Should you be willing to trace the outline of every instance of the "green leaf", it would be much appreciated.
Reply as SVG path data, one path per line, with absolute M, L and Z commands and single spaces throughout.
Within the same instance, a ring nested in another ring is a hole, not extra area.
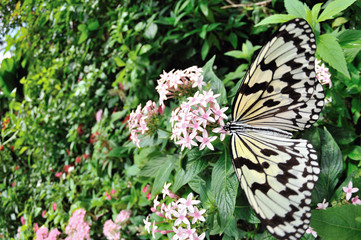
M 175 192 L 184 185 L 188 183 L 190 181 L 202 171 L 207 167 L 207 163 L 205 160 L 199 159 L 198 160 L 194 160 L 187 163 L 186 167 L 186 171 L 182 169 L 176 172 L 174 183 L 172 187 L 172 191 Z
M 179 155 L 168 155 L 167 158 L 169 159 L 160 166 L 158 166 L 159 168 L 154 183 L 152 187 L 152 195 L 158 194 L 162 189 L 164 185 L 168 180 L 171 173 L 175 166 L 175 161 L 177 160 L 178 156 Z
M 325 127 L 324 130 L 319 129 L 320 139 L 321 140 L 320 145 L 321 149 L 317 149 L 320 156 L 320 166 L 321 170 L 320 175 L 318 181 L 314 190 L 316 194 L 313 194 L 313 202 L 322 202 L 323 198 L 331 199 L 336 186 L 339 181 L 340 176 L 342 172 L 343 166 L 342 153 L 337 144 L 330 133 L 329 133 Z
M 151 23 L 147 29 L 145 30 L 144 35 L 146 38 L 150 39 L 154 39 L 154 38 L 156 34 L 158 29 L 158 25 L 154 23 Z
M 276 15 L 272 15 L 262 20 L 262 21 L 255 25 L 255 27 L 261 26 L 262 25 L 273 24 L 280 23 L 284 23 L 293 19 L 297 17 L 292 15 L 286 14 L 274 14 Z
M 159 170 L 160 166 L 162 166 L 166 161 L 167 163 L 168 159 L 165 155 L 164 157 L 156 157 L 147 162 L 143 168 L 141 170 L 138 175 L 138 176 L 143 177 L 150 177 L 155 178 Z
M 209 51 L 210 47 L 208 41 L 206 41 L 208 40 L 204 41 L 201 51 L 201 56 L 203 61 L 205 59 Z
M 88 26 L 88 30 L 91 31 L 97 30 L 99 27 L 100 26 L 98 20 L 94 20 L 90 22 Z
M 288 13 L 296 17 L 302 18 L 305 19 L 306 17 L 306 9 L 307 5 L 306 5 L 301 2 L 297 0 L 285 0 L 285 7 Z
M 325 210 L 313 210 L 312 212 L 311 225 L 317 233 L 322 239 L 332 240 L 347 239 L 359 239 L 359 236 L 361 236 L 361 222 L 357 220 L 361 215 L 361 205 L 351 205 L 335 206 L 337 207 L 330 207 Z
M 222 82 L 215 74 L 213 71 L 213 67 L 215 59 L 215 56 L 214 56 L 203 66 L 203 70 L 204 80 L 206 83 L 210 83 L 211 87 L 211 88 L 215 94 L 220 94 L 220 95 L 217 99 L 218 103 L 222 104 L 226 104 L 227 102 L 227 97 L 226 90 L 223 83 Z
M 229 39 L 228 37 L 230 43 L 231 43 L 233 48 L 237 48 L 238 42 L 238 38 L 236 34 L 232 32 L 231 34 L 230 32 Z
M 355 2 L 357 1 L 355 0 L 335 0 L 326 6 L 326 7 L 318 19 L 318 22 L 321 22 L 332 18 L 339 13 L 344 10 Z
M 217 162 L 214 167 L 212 172 L 211 187 L 220 215 L 221 224 L 222 228 L 226 227 L 227 223 L 231 218 L 233 214 L 235 207 L 235 202 L 239 185 L 236 175 L 235 175 L 232 163 L 230 159 L 225 159 L 225 155 L 221 155 L 220 159 Z
M 78 41 L 78 44 L 80 44 L 87 40 L 88 38 L 88 33 L 89 32 L 85 31 L 83 32 L 82 32 Z
M 341 47 L 334 36 L 330 34 L 323 34 L 318 38 L 317 45 L 317 52 L 323 60 L 329 64 L 332 67 L 349 78 L 350 78 L 350 76 L 347 67 L 346 61 Z
M 322 5 L 322 3 L 317 3 L 319 4 L 314 5 L 311 11 L 312 15 L 312 18 L 315 23 L 317 19 Z
M 353 149 L 350 153 L 349 152 L 347 156 L 352 159 L 355 160 L 356 160 L 360 161 L 361 159 L 361 146 L 359 146 L 355 145 L 353 148 Z

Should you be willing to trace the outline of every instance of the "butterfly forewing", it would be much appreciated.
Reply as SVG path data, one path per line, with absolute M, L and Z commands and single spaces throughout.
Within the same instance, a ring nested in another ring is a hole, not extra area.
M 287 131 L 302 130 L 311 126 L 318 118 L 324 104 L 324 95 L 322 87 L 316 79 L 314 54 L 316 50 L 315 39 L 311 28 L 304 19 L 295 19 L 283 25 L 280 29 L 261 50 L 250 67 L 234 99 L 232 111 L 233 120 L 226 127 L 232 134 L 230 145 L 234 167 L 241 186 L 255 212 L 270 233 L 279 239 L 300 239 L 309 225 L 311 214 L 311 193 L 318 178 L 320 170 L 318 166 L 317 155 L 311 144 L 307 140 L 299 139 L 291 139 L 291 135 Z
M 317 160 L 317 154 L 310 143 L 306 140 L 300 139 L 292 139 L 258 133 L 259 132 L 247 132 L 246 134 L 238 133 L 232 135 L 230 144 L 233 162 L 237 176 L 250 204 L 261 221 L 269 231 L 273 235 L 280 239 L 298 239 L 302 236 L 309 225 L 311 215 L 310 208 L 312 190 L 317 180 L 320 171 Z
M 317 120 L 320 112 L 324 104 L 323 100 L 324 96 L 322 87 L 319 82 L 315 80 L 315 60 L 314 56 L 316 49 L 315 39 L 311 29 L 305 20 L 296 19 L 283 25 L 275 35 L 261 50 L 249 69 L 237 94 L 234 100 L 233 109 L 233 120 L 240 121 L 256 126 L 271 126 L 290 131 L 301 130 L 308 127 Z

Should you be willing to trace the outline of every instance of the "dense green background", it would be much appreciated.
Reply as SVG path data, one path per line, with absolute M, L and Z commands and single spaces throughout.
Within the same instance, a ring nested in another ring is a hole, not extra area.
M 6 37 L 7 49 L 12 52 L 12 58 L 2 61 L 0 72 L 0 113 L 2 122 L 10 121 L 1 132 L 0 173 L 0 233 L 7 239 L 16 235 L 21 215 L 27 219 L 21 234 L 25 239 L 34 237 L 33 227 L 35 223 L 64 231 L 72 209 L 85 207 L 92 222 L 91 235 L 95 237 L 102 232 L 103 223 L 125 207 L 134 211 L 128 237 L 133 236 L 149 211 L 151 203 L 140 190 L 147 184 L 153 185 L 153 195 L 159 193 L 165 181 L 173 183 L 171 190 L 182 196 L 192 190 L 197 193 L 207 211 L 207 235 L 222 234 L 223 239 L 239 239 L 246 236 L 258 238 L 269 236 L 254 215 L 236 181 L 225 142 L 216 142 L 214 151 L 194 149 L 178 158 L 180 150 L 163 134 L 156 134 L 139 150 L 128 140 L 129 134 L 123 119 L 140 103 L 144 104 L 149 99 L 158 100 L 155 88 L 157 78 L 163 70 L 184 69 L 193 65 L 206 66 L 208 82 L 221 80 L 228 94 L 222 97 L 225 105 L 230 106 L 238 81 L 245 73 L 255 51 L 266 42 L 279 25 L 266 23 L 277 23 L 290 19 L 290 15 L 307 19 L 315 30 L 318 46 L 317 57 L 329 65 L 333 83 L 332 88 L 324 87 L 328 100 L 317 126 L 299 135 L 311 140 L 320 156 L 321 176 L 313 194 L 313 206 L 325 198 L 334 205 L 346 204 L 341 189 L 352 179 L 355 186 L 361 188 L 360 171 L 361 149 L 360 143 L 361 79 L 361 32 L 360 27 L 361 1 L 328 1 L 323 4 L 319 1 L 304 1 L 305 5 L 295 0 L 283 1 L 267 1 L 262 5 L 246 4 L 236 8 L 223 8 L 229 3 L 220 0 L 200 1 L 196 0 L 176 1 L 97 0 L 93 1 L 61 0 L 57 1 L 37 0 L 3 0 L 0 6 L 0 17 L 4 26 L 0 31 Z M 66 165 L 75 166 L 75 170 L 61 180 L 54 175 Z M 316 231 L 327 239 L 327 223 L 313 221 Z M 103 194 L 113 188 L 117 190 L 117 198 L 108 201 Z M 104 110 L 102 120 L 97 122 L 94 115 L 100 109 Z M 334 210 L 346 214 L 351 210 L 339 207 Z M 41 218 L 41 211 L 48 210 L 48 218 Z M 58 207 L 55 213 L 50 207 L 55 201 Z M 177 106 L 171 104 L 164 116 L 169 116 L 171 108 Z M 351 222 L 360 228 L 360 221 L 355 219 Z M 75 164 L 76 157 L 82 157 L 81 164 Z M 221 182 L 225 174 L 229 175 L 227 182 Z M 166 119 L 160 126 L 166 128 Z M 7 35 L 11 30 L 17 34 Z M 214 55 L 216 60 L 208 62 Z M 309 234 L 305 239 L 313 239 Z

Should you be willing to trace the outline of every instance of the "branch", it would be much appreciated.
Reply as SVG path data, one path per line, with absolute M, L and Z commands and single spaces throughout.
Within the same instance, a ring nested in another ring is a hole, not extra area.
M 265 6 L 269 3 L 273 1 L 271 0 L 267 0 L 259 2 L 253 3 L 237 4 L 233 3 L 231 0 L 227 0 L 227 1 L 230 5 L 225 6 L 221 7 L 222 9 L 231 8 L 237 8 L 246 7 L 250 7 L 254 5 L 259 6 Z

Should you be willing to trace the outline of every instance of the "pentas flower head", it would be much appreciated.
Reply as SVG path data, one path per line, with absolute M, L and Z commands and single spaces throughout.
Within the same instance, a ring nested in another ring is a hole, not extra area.
M 327 200 L 325 199 L 324 198 L 322 203 L 318 203 L 316 209 L 321 209 L 326 210 L 327 206 L 328 208 L 329 203 L 325 201 Z
M 164 101 L 170 98 L 174 98 L 181 97 L 187 95 L 193 91 L 192 89 L 197 89 L 202 90 L 202 87 L 206 85 L 204 81 L 203 82 L 202 68 L 198 68 L 196 65 L 191 67 L 184 70 L 173 70 L 168 73 L 164 72 L 160 75 L 160 79 L 156 81 L 158 84 L 156 89 L 159 94 L 159 103 L 162 108 L 164 108 Z
M 132 111 L 129 118 L 128 123 L 129 129 L 131 133 L 130 139 L 136 144 L 139 149 L 140 147 L 139 142 L 140 144 L 141 139 L 139 139 L 139 135 L 151 135 L 156 132 L 158 127 L 159 115 L 162 111 L 156 107 L 156 103 L 150 100 L 149 100 L 143 108 L 142 108 L 141 104 L 137 107 L 136 111 Z
M 326 68 L 323 62 L 321 66 L 321 61 L 316 59 L 315 60 L 315 65 L 316 77 L 320 82 L 322 85 L 329 84 L 329 88 L 333 87 L 332 86 L 331 77 L 331 75 L 328 68 Z
M 90 234 L 89 232 L 91 223 L 85 221 L 86 210 L 82 209 L 77 209 L 76 212 L 75 210 L 69 220 L 68 224 L 65 229 L 65 233 L 69 235 L 68 236 L 65 240 L 90 240 Z
M 198 207 L 195 205 L 201 204 L 199 200 L 194 199 L 193 193 L 189 193 L 186 198 L 181 198 L 174 193 L 169 190 L 170 184 L 165 183 L 163 191 L 163 200 L 159 201 L 157 195 L 152 208 L 151 211 L 165 220 L 159 222 L 153 221 L 152 223 L 149 219 L 149 215 L 144 221 L 145 227 L 149 234 L 151 232 L 154 239 L 156 235 L 154 234 L 159 233 L 164 235 L 170 233 L 174 233 L 172 239 L 203 239 L 205 235 L 204 233 L 198 234 L 195 225 L 199 227 L 199 223 L 206 221 L 203 215 L 207 211 L 204 209 L 198 210 Z M 165 204 L 166 201 L 169 204 Z
M 209 129 L 213 129 L 213 132 L 217 133 L 221 133 L 220 139 L 223 140 L 226 133 L 223 129 L 224 123 L 224 119 L 228 119 L 225 112 L 228 108 L 221 108 L 216 99 L 221 94 L 214 94 L 212 90 L 208 90 L 210 91 L 196 92 L 194 96 L 186 99 L 189 101 L 182 102 L 182 104 L 172 112 L 172 116 L 170 122 L 172 125 L 172 134 L 171 139 L 173 139 L 177 145 L 181 145 L 181 151 L 185 148 L 191 149 L 194 146 L 199 146 L 200 150 L 204 149 L 206 147 L 213 150 L 212 142 L 218 138 L 215 136 L 209 136 Z
M 122 210 L 118 215 L 114 223 L 111 219 L 106 221 L 103 228 L 103 232 L 105 236 L 108 240 L 119 240 L 121 236 L 121 232 L 120 231 L 125 224 L 127 223 L 130 218 L 132 212 L 129 210 Z
M 111 220 L 107 220 L 104 225 L 103 230 L 104 236 L 109 240 L 119 240 L 120 238 L 120 233 L 119 231 L 121 228 L 122 227 L 116 224 Z

